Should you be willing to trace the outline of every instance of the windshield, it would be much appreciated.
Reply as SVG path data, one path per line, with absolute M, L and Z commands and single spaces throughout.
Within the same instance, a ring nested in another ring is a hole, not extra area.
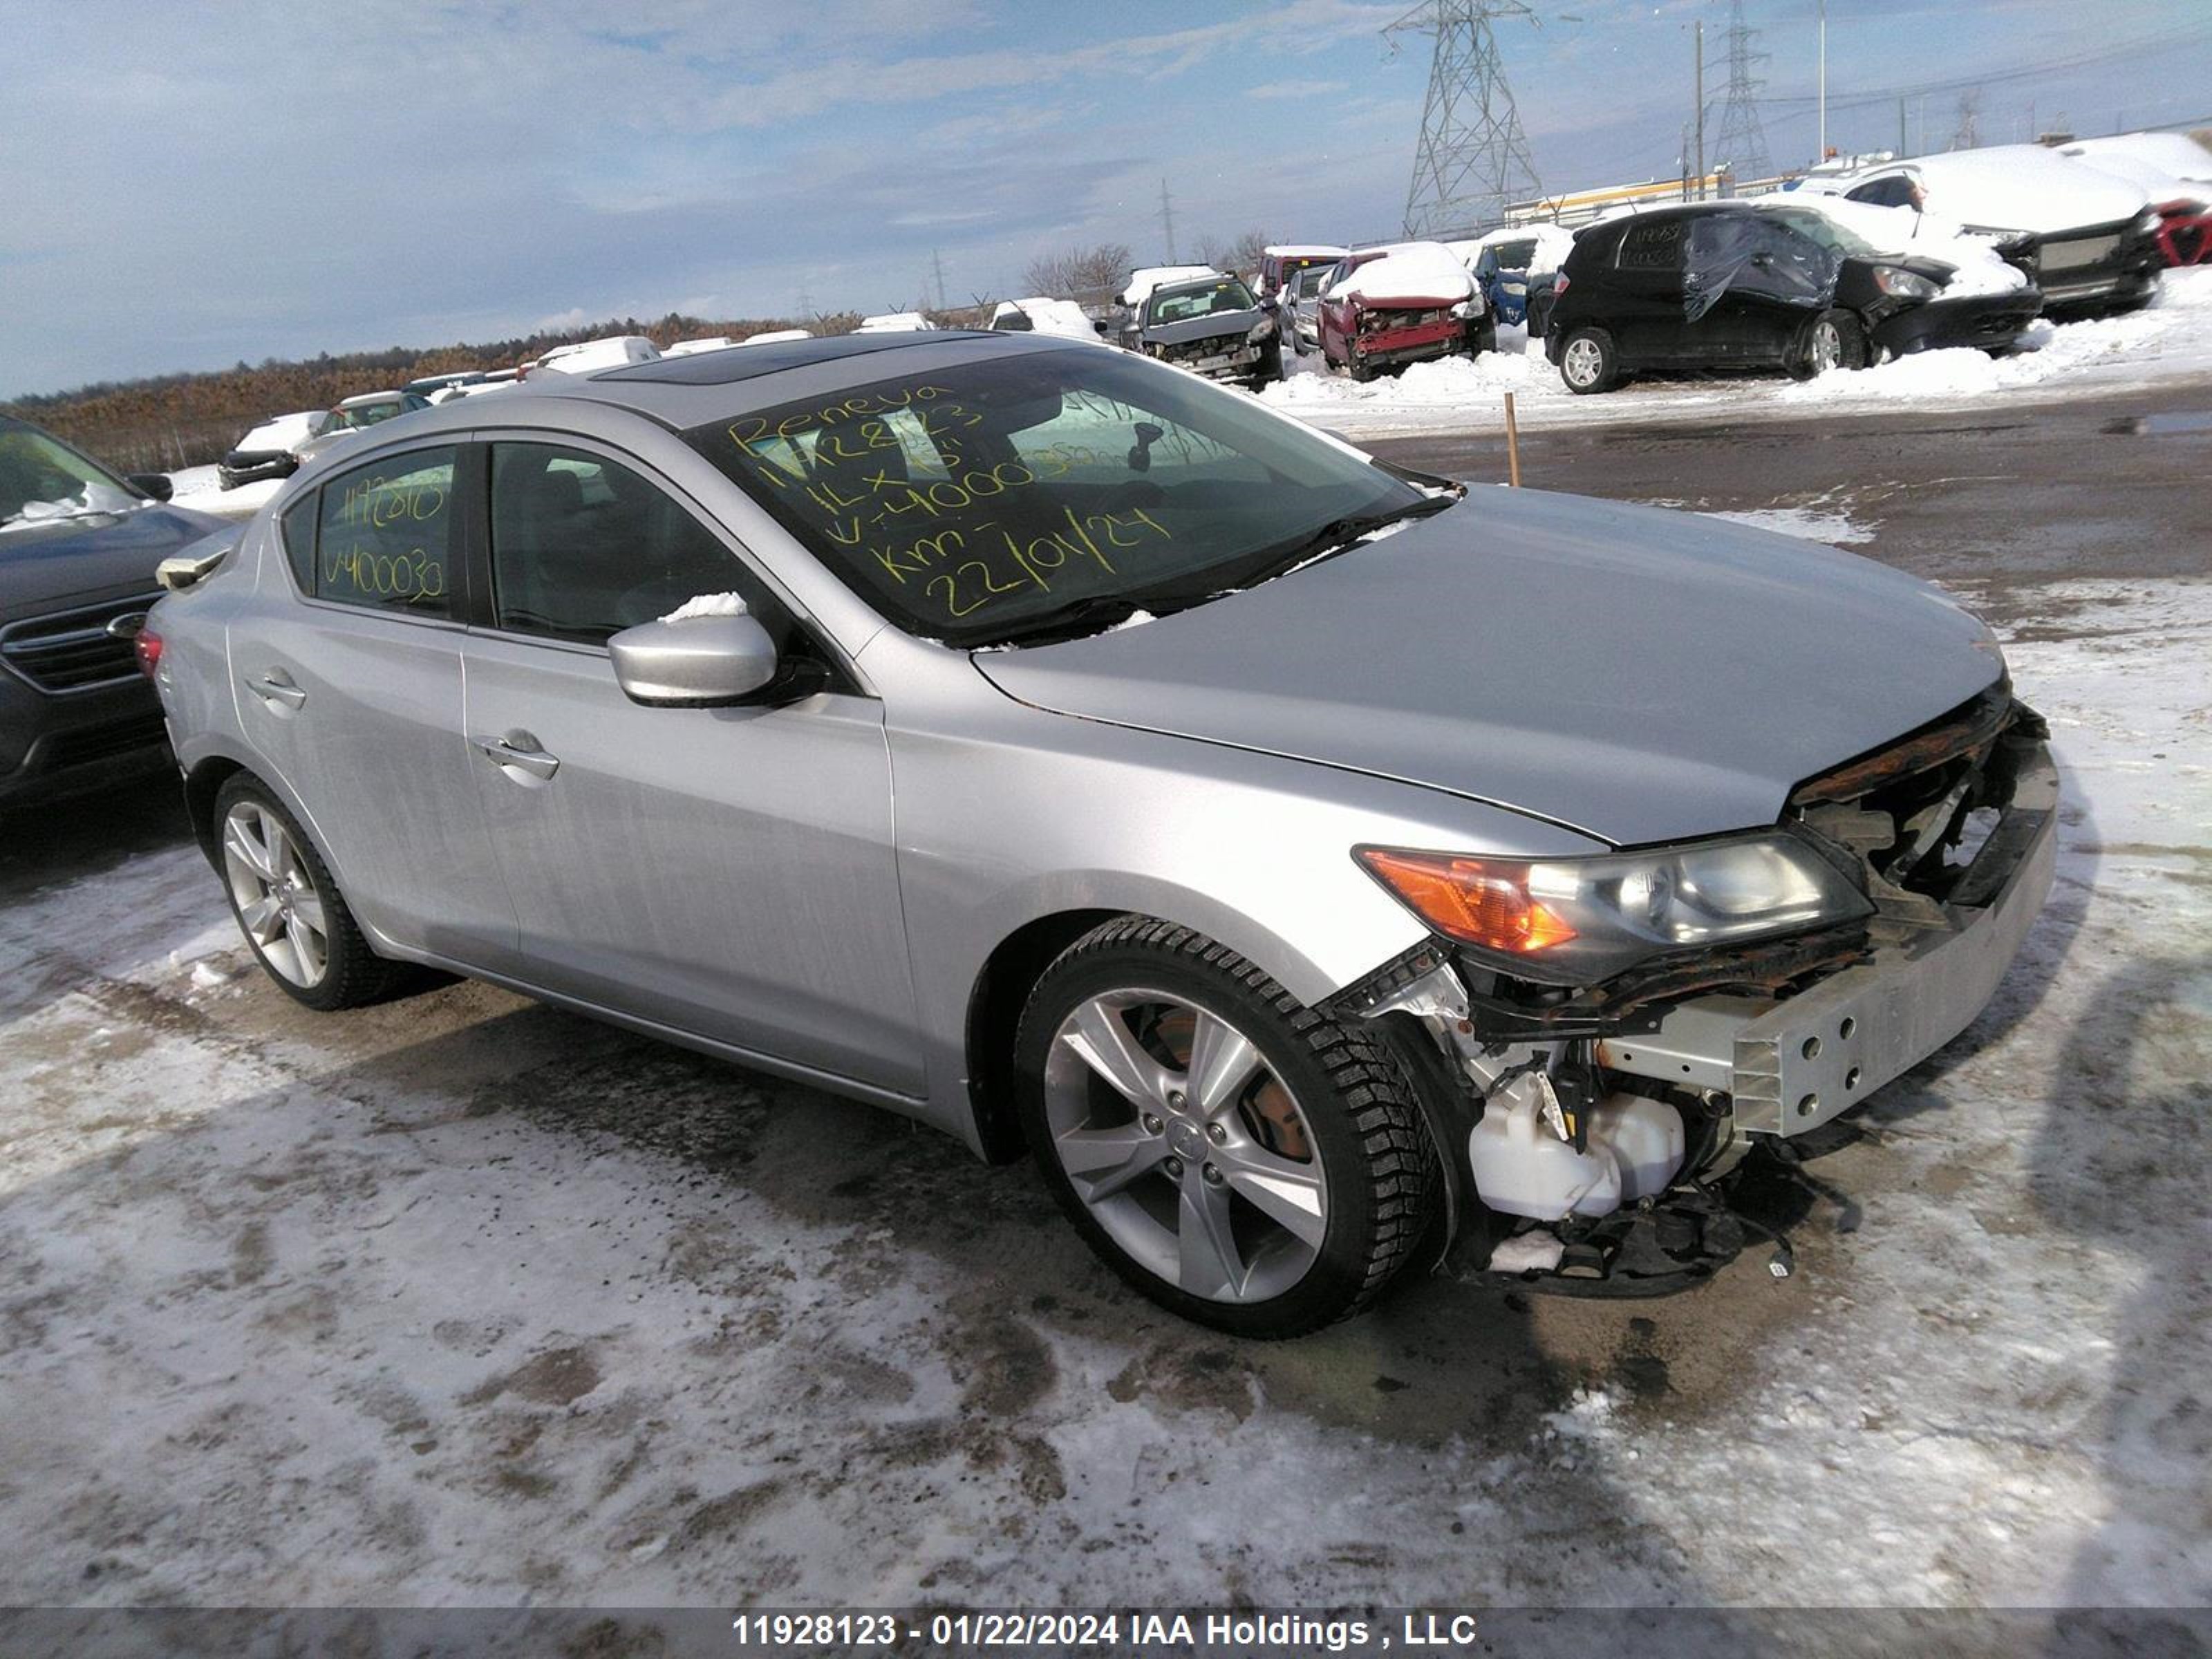
M 0 526 L 122 513 L 139 506 L 140 495 L 105 468 L 32 424 L 0 417 Z
M 1869 243 L 1820 212 L 1811 210 L 1768 209 L 1771 216 L 1802 233 L 1832 252 L 1847 256 L 1863 257 L 1877 255 L 1877 250 Z
M 909 633 L 960 645 L 1014 640 L 1094 616 L 1105 627 L 1133 610 L 1168 611 L 1260 579 L 1320 550 L 1307 546 L 1331 527 L 1423 509 L 1431 499 L 1381 468 L 1196 377 L 1133 356 L 1073 345 L 1062 350 L 1018 351 L 873 382 L 692 429 L 685 440 L 781 521 L 818 559 L 884 617 Z
M 1211 315 L 1251 310 L 1256 302 L 1243 281 L 1232 278 L 1204 286 L 1162 289 L 1153 295 L 1146 306 L 1146 325 L 1160 325 L 1178 323 Z

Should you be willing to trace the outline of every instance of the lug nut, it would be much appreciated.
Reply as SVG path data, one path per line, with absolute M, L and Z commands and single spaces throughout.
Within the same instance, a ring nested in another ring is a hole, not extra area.
M 1164 1167 L 1166 1174 L 1172 1178 L 1180 1178 L 1185 1170 L 1182 1162 L 1179 1158 L 1170 1156 L 1165 1160 Z
M 1217 1122 L 1208 1124 L 1206 1129 L 1207 1139 L 1213 1144 L 1217 1146 L 1225 1145 L 1228 1139 L 1227 1132 L 1224 1127 Z
M 1221 1185 L 1224 1178 L 1219 1170 L 1210 1162 L 1203 1166 L 1202 1174 L 1205 1180 L 1207 1183 L 1216 1186 Z
M 1143 1114 L 1141 1121 L 1142 1127 L 1147 1134 L 1158 1135 L 1163 1130 L 1163 1121 L 1157 1115 L 1150 1113 Z
M 1177 1091 L 1170 1091 L 1167 1096 L 1167 1102 L 1171 1109 L 1181 1110 L 1186 1103 L 1186 1097 L 1183 1092 Z

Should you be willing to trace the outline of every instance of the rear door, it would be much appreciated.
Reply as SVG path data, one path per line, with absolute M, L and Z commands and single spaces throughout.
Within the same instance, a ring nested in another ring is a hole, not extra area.
M 476 566 L 489 589 L 466 647 L 466 722 L 477 790 L 520 918 L 526 976 L 547 989 L 757 1054 L 906 1096 L 921 1093 L 922 1076 L 899 895 L 883 708 L 706 514 L 635 458 L 580 439 L 550 441 L 490 441 L 485 538 Z M 832 665 L 834 688 L 782 708 L 655 708 L 630 702 L 617 683 L 605 641 L 619 629 L 661 617 L 694 596 L 736 592 L 788 656 L 816 654 Z
M 394 942 L 497 973 L 514 966 L 516 924 L 489 845 L 462 728 L 462 655 L 465 589 L 462 448 L 448 442 L 389 453 L 335 476 L 288 508 L 278 527 L 286 560 L 263 562 L 263 604 L 253 623 L 233 628 L 229 656 L 246 737 L 293 792 L 356 915 Z

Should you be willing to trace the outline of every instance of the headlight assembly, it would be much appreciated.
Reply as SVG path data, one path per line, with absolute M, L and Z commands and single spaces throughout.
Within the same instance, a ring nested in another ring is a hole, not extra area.
M 1848 878 L 1808 845 L 1785 834 L 1763 834 L 1577 860 L 1525 861 L 1376 847 L 1354 848 L 1357 861 L 1436 933 L 1470 947 L 1507 973 L 1545 983 L 1580 986 L 1601 982 L 1650 957 L 1675 951 L 1745 942 L 1837 924 L 1871 915 L 1873 905 Z
M 1276 325 L 1273 319 L 1264 319 L 1249 329 L 1247 337 L 1249 343 L 1260 343 L 1273 336 L 1275 331 Z
M 1934 298 L 1942 290 L 1937 283 L 1917 273 L 1897 266 L 1876 265 L 1872 272 L 1875 284 L 1883 293 L 1897 297 L 1922 301 Z

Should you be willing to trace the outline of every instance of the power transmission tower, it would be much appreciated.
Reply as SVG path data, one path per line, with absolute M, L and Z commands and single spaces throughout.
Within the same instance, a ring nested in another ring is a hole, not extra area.
M 1978 147 L 1978 119 L 1981 92 L 1978 88 L 1960 93 L 1957 111 L 1957 125 L 1951 143 L 1952 149 L 1970 149 Z
M 1163 220 L 1167 263 L 1171 265 L 1176 263 L 1171 203 L 1167 179 L 1164 177 L 1161 182 L 1161 216 Z
M 938 308 L 940 312 L 947 308 L 945 276 L 940 255 L 937 250 L 933 249 L 933 267 Z
M 1771 163 L 1756 100 L 1765 81 L 1754 75 L 1754 68 L 1768 61 L 1769 54 L 1753 50 L 1759 33 L 1745 24 L 1742 0 L 1731 0 L 1729 27 L 1726 31 L 1728 80 L 1718 143 L 1719 161 L 1728 165 L 1734 180 L 1761 179 L 1771 176 Z
M 1522 0 L 1426 0 L 1383 29 L 1395 54 L 1401 33 L 1433 36 L 1431 67 L 1419 139 L 1404 215 L 1404 232 L 1408 238 L 1425 238 L 1501 223 L 1509 205 L 1541 194 L 1530 152 L 1502 65 L 1492 23 L 1494 17 L 1536 17 Z

